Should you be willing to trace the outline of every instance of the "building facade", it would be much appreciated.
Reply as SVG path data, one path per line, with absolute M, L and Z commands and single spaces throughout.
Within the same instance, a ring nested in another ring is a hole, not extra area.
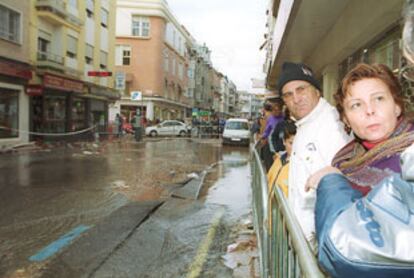
M 333 102 L 333 95 L 337 88 L 340 81 L 349 70 L 359 62 L 387 64 L 397 75 L 406 64 L 401 54 L 401 23 L 404 0 L 389 1 L 385 0 L 377 1 L 373 0 L 359 1 L 352 0 L 344 1 L 340 0 L 334 1 L 326 0 L 318 1 L 270 0 L 267 12 L 268 18 L 267 22 L 268 30 L 265 47 L 267 53 L 265 67 L 267 78 L 266 84 L 268 89 L 275 90 L 277 78 L 283 61 L 304 62 L 313 69 L 323 85 L 323 94 L 328 101 Z M 412 105 L 414 98 L 410 91 L 411 84 L 404 84 L 408 110 L 414 110 Z
M 238 91 L 237 93 L 239 97 L 238 105 L 238 109 L 237 110 L 239 111 L 238 116 L 249 119 L 252 117 L 252 112 L 251 108 L 252 108 L 251 104 L 251 100 L 252 94 L 247 91 Z
M 40 138 L 53 139 L 77 138 L 91 135 L 87 132 L 95 125 L 102 132 L 106 130 L 108 119 L 108 105 L 120 97 L 113 87 L 113 77 L 111 77 L 114 68 L 115 30 L 115 8 L 114 1 L 104 0 L 88 0 L 84 1 L 76 0 L 57 1 L 31 0 L 30 29 L 30 62 L 33 66 L 34 74 L 28 86 L 28 94 L 30 98 L 30 129 L 34 132 L 44 134 Z M 61 133 L 62 137 L 47 137 Z M 71 132 L 75 136 L 66 136 Z
M 26 1 L 2 0 L 0 3 L 0 148 L 16 145 L 29 142 L 29 98 L 25 91 L 26 86 L 32 77 L 29 55 L 29 27 L 30 3 Z
M 188 49 L 192 47 L 192 39 L 184 28 L 176 19 L 171 12 L 167 2 L 162 0 L 144 0 L 140 1 L 126 0 L 119 0 L 117 4 L 116 55 L 116 70 L 118 75 L 125 76 L 124 86 L 120 86 L 123 96 L 117 104 L 120 112 L 129 119 L 134 115 L 138 108 L 144 117 L 150 120 L 183 119 L 191 116 L 191 96 L 188 92 L 188 76 L 190 56 Z

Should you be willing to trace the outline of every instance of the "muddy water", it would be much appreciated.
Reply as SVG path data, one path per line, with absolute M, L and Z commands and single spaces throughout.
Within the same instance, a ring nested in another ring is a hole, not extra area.
M 55 149 L 49 152 L 39 152 L 24 154 L 0 155 L 0 278 L 29 263 L 28 258 L 45 246 L 70 230 L 80 225 L 92 226 L 113 211 L 131 201 L 150 200 L 166 197 L 170 188 L 185 180 L 190 173 L 200 171 L 221 159 L 221 146 L 194 142 L 189 140 L 178 139 L 136 143 L 132 141 L 110 144 L 96 148 L 89 146 L 78 148 Z

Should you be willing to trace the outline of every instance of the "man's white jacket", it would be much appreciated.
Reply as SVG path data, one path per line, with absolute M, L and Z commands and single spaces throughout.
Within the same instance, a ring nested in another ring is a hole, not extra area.
M 345 131 L 343 123 L 340 121 L 338 111 L 324 99 L 320 98 L 318 104 L 307 116 L 296 122 L 297 132 L 293 142 L 289 173 L 289 188 L 288 201 L 301 226 L 306 238 L 312 241 L 315 231 L 314 212 L 316 197 L 316 193 L 313 189 L 308 192 L 304 191 L 305 184 L 309 176 L 318 170 L 326 166 L 330 165 L 335 154 L 347 143 L 352 139 Z

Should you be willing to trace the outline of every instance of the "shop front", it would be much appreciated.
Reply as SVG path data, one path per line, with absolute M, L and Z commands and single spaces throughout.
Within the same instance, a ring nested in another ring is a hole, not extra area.
M 100 133 L 108 132 L 109 122 L 109 104 L 114 102 L 120 98 L 120 93 L 113 89 L 106 87 L 98 86 L 94 84 L 89 83 L 85 85 L 87 85 L 88 91 L 88 96 L 87 94 L 88 102 L 89 119 L 91 125 L 96 126 L 96 130 Z
M 25 86 L 32 76 L 31 69 L 29 65 L 18 61 L 10 60 L 0 57 L 0 147 L 11 146 L 29 142 L 28 132 L 29 128 L 28 123 L 28 117 L 29 98 L 24 92 Z
M 89 137 L 91 132 L 88 133 L 88 124 L 87 101 L 83 82 L 47 73 L 42 76 L 42 84 L 30 85 L 28 88 L 28 93 L 31 97 L 31 130 L 36 134 L 32 136 L 32 140 L 44 140 L 48 141 L 63 140 L 76 140 Z

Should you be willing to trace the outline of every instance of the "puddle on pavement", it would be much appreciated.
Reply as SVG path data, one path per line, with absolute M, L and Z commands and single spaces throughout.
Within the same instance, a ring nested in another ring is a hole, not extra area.
M 93 225 L 129 201 L 158 200 L 164 193 L 169 191 L 168 185 L 176 186 L 176 184 L 187 179 L 188 174 L 202 171 L 208 166 L 220 160 L 222 156 L 220 147 L 206 144 L 201 144 L 187 140 L 163 140 L 143 143 L 116 143 L 99 149 L 91 148 L 56 149 L 50 152 L 41 152 L 22 154 L 9 154 L 0 156 L 0 212 L 2 216 L 0 220 L 0 277 L 22 264 L 27 262 L 27 258 L 49 243 L 80 224 Z
M 206 202 L 224 205 L 227 207 L 228 212 L 227 212 L 232 219 L 237 219 L 249 213 L 251 206 L 250 170 L 249 157 L 249 152 L 248 148 L 234 147 L 225 147 L 222 151 L 222 160 L 207 175 L 202 193 L 205 197 Z

